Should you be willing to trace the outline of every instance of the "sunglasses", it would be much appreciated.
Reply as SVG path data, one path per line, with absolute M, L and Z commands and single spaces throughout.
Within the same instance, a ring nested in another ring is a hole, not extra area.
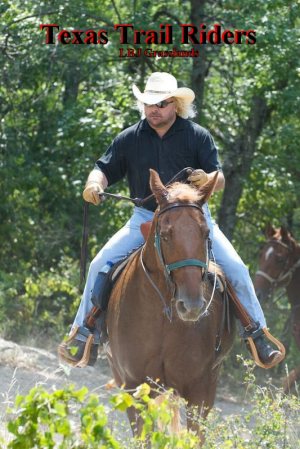
M 168 102 L 165 100 L 162 101 L 152 105 L 146 104 L 144 102 L 144 106 L 150 107 L 155 106 L 161 109 L 161 108 L 165 108 L 170 104 L 175 102 L 173 101 Z

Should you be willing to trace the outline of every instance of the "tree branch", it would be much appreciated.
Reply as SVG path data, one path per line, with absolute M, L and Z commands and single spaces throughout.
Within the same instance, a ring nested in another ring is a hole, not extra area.
M 121 23 L 122 23 L 121 15 L 120 14 L 116 5 L 115 1 L 113 0 L 112 1 L 113 6 L 118 18 L 120 24 Z
M 48 12 L 42 13 L 29 15 L 13 21 L 9 23 L 5 26 L 4 26 L 3 30 L 5 31 L 7 29 L 11 26 L 15 24 L 26 20 L 31 18 L 44 16 L 47 15 L 57 14 L 59 12 L 57 11 L 50 11 Z
M 179 24 L 183 22 L 175 15 L 169 11 L 167 10 L 162 9 L 158 11 L 153 15 L 153 20 L 157 20 L 160 16 L 167 16 L 174 20 L 177 24 Z

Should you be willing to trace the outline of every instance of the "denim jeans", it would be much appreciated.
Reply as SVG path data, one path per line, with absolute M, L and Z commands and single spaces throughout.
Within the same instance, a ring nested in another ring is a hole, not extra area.
M 103 271 L 107 261 L 115 263 L 124 257 L 134 248 L 142 244 L 144 240 L 140 230 L 140 225 L 145 222 L 153 218 L 154 213 L 143 208 L 135 207 L 132 216 L 128 221 L 104 246 L 92 261 L 89 268 L 87 279 L 81 302 L 72 327 L 76 325 L 81 326 L 86 316 L 91 309 L 93 305 L 91 301 L 91 295 L 98 272 Z M 221 267 L 234 288 L 239 299 L 254 321 L 258 322 L 261 327 L 266 327 L 266 321 L 261 307 L 255 293 L 254 287 L 247 268 L 229 241 L 221 231 L 218 226 L 212 218 L 207 203 L 203 207 L 204 212 L 210 231 L 210 237 L 212 241 L 212 248 L 216 261 Z

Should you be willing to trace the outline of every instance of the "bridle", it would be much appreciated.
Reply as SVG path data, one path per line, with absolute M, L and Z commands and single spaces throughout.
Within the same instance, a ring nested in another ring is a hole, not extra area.
M 287 257 L 285 265 L 280 273 L 277 278 L 274 278 L 262 270 L 257 270 L 256 274 L 266 279 L 270 283 L 272 292 L 279 284 L 285 283 L 282 287 L 287 287 L 291 281 L 293 275 L 297 268 L 300 267 L 300 258 L 287 270 L 289 263 L 289 257 Z M 269 241 L 268 243 L 273 244 L 277 244 L 283 247 L 288 250 L 290 256 L 292 252 L 291 248 L 283 242 L 274 239 Z
M 205 261 L 193 258 L 189 259 L 184 259 L 168 264 L 165 262 L 161 246 L 161 239 L 159 231 L 159 217 L 166 212 L 179 207 L 183 208 L 192 207 L 198 210 L 203 215 L 204 213 L 201 206 L 195 203 L 182 203 L 176 202 L 169 205 L 160 210 L 157 214 L 157 218 L 155 232 L 154 245 L 163 268 L 168 287 L 171 292 L 171 298 L 174 298 L 175 288 L 176 288 L 171 276 L 172 271 L 184 267 L 195 266 L 202 269 L 202 279 L 205 280 L 208 270 L 209 255 L 211 248 L 210 239 L 206 239 L 206 259 Z M 172 318 L 172 311 L 169 305 L 167 306 L 165 299 L 161 292 L 151 277 L 148 270 L 145 265 L 143 259 L 144 246 L 141 252 L 141 265 L 149 281 L 158 294 L 164 306 L 164 311 L 171 322 Z M 212 294 L 204 313 L 202 315 L 206 314 L 213 298 L 214 292 L 214 288 Z
M 203 275 L 207 273 L 208 265 L 208 251 L 206 251 L 206 260 L 205 262 L 199 259 L 184 259 L 170 264 L 166 264 L 162 253 L 161 244 L 161 240 L 159 230 L 159 219 L 156 223 L 155 236 L 155 247 L 158 254 L 160 260 L 164 268 L 166 278 L 171 281 L 170 274 L 171 276 L 171 272 L 182 267 L 191 266 L 196 266 L 204 269 Z M 183 207 L 185 208 L 190 207 L 195 208 L 200 211 L 203 216 L 203 211 L 201 207 L 195 203 L 173 203 L 159 211 L 157 215 L 158 219 L 162 214 L 172 209 Z

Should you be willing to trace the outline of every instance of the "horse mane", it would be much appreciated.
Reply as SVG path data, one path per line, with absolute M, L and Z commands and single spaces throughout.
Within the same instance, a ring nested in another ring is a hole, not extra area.
M 199 201 L 201 197 L 200 194 L 199 190 L 198 190 L 194 187 L 190 185 L 178 182 L 176 182 L 167 188 L 168 192 L 168 202 L 195 202 Z

